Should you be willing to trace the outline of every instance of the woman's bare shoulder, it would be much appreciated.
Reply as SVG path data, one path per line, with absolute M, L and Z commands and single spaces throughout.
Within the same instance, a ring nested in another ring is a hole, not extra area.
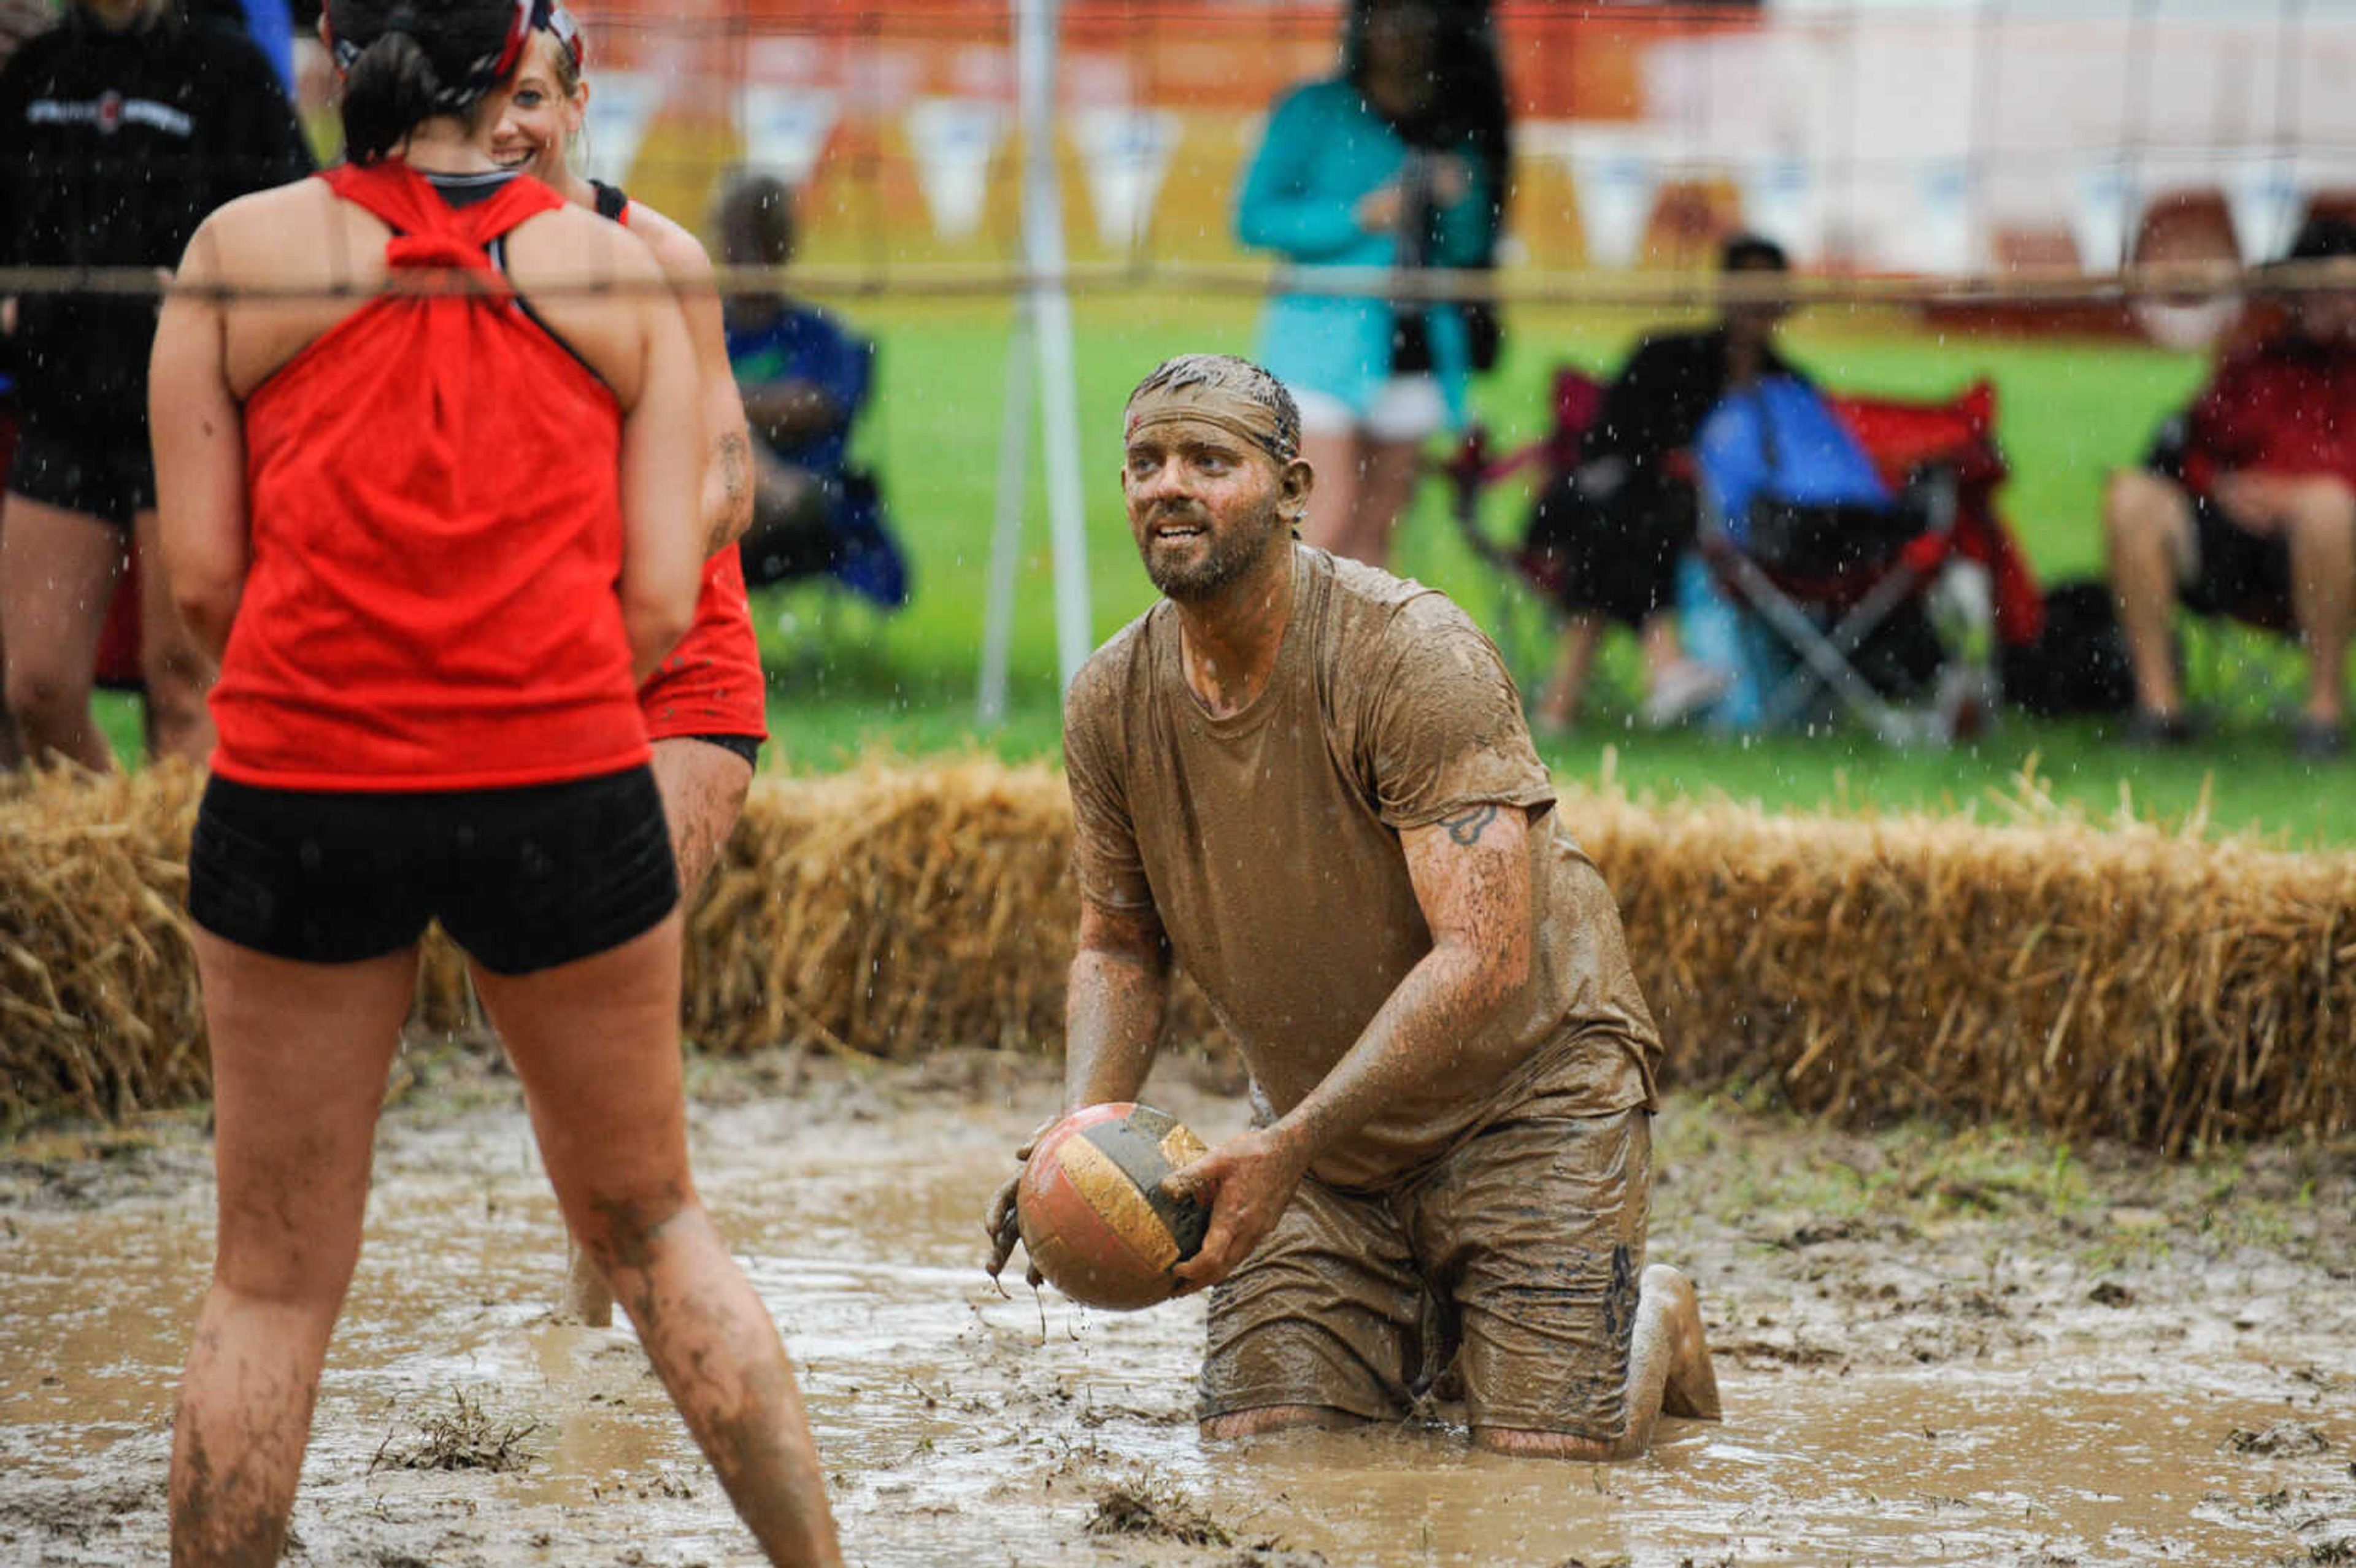
M 246 194 L 223 204 L 205 219 L 200 229 L 212 231 L 217 240 L 230 241 L 276 233 L 284 240 L 286 225 L 328 217 L 339 204 L 326 180 L 306 176 L 281 186 Z
M 629 228 L 649 250 L 666 276 L 676 282 L 706 280 L 712 276 L 712 266 L 704 246 L 688 228 L 648 206 L 633 201 Z
M 200 223 L 184 256 L 183 275 L 209 276 L 223 280 L 279 283 L 338 270 L 367 271 L 364 261 L 356 265 L 350 219 L 357 209 L 344 209 L 324 180 L 307 178 L 242 196 L 215 209 Z
M 510 272 L 522 286 L 578 282 L 657 280 L 664 273 L 647 244 L 629 229 L 570 203 L 537 214 L 519 224 L 511 236 L 509 250 Z

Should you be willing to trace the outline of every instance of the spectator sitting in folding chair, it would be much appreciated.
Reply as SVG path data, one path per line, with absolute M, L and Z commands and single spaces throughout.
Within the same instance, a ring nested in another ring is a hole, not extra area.
M 1541 731 L 1561 732 L 1575 723 L 1588 677 L 1610 624 L 1625 624 L 1639 635 L 1649 676 L 1644 719 L 1654 725 L 1673 725 L 1708 706 L 1725 688 L 1725 674 L 1687 656 L 1679 637 L 1675 609 L 1676 564 L 1696 541 L 1697 494 L 1685 456 L 1703 421 L 1729 391 L 1765 375 L 1797 376 L 1777 352 L 1773 336 L 1787 307 L 1778 303 L 1728 304 L 1716 325 L 1703 331 L 1655 334 L 1644 339 L 1608 389 L 1586 432 L 1577 465 L 1559 475 L 1535 503 L 1525 555 L 1569 613 L 1556 666 L 1540 699 L 1535 722 Z M 1723 245 L 1720 270 L 1728 273 L 1785 272 L 1789 261 L 1780 245 L 1753 235 L 1737 235 Z
M 2149 746 L 2177 745 L 2195 739 L 2201 726 L 2184 703 L 2169 624 L 2176 606 L 2302 637 L 2310 661 L 2308 693 L 2290 734 L 2295 752 L 2312 761 L 2339 756 L 2348 745 L 2345 662 L 2356 611 L 2356 289 L 2287 293 L 2276 312 L 2280 325 L 2260 323 L 2252 345 L 2228 353 L 2180 424 L 2163 432 L 2143 467 L 2113 475 L 2103 515 L 2110 570 L 2135 679 L 2137 704 L 2126 732 L 2130 742 Z M 2320 216 L 2304 225 L 2285 260 L 2296 262 L 2356 257 L 2356 221 Z
M 872 382 L 873 347 L 822 311 L 774 292 L 731 294 L 724 306 L 728 352 L 756 441 L 755 517 L 740 546 L 746 583 L 753 588 L 823 573 L 886 611 L 906 603 L 910 581 L 905 557 L 885 528 L 880 491 L 870 473 L 850 465 L 848 451 L 854 421 L 867 402 Z M 790 262 L 798 241 L 792 192 L 774 176 L 747 174 L 732 179 L 720 199 L 716 221 L 724 261 L 732 267 L 783 268 Z

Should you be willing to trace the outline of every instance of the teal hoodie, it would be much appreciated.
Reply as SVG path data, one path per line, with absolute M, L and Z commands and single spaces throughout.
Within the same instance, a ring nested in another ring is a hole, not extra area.
M 1277 251 L 1304 273 L 1321 267 L 1383 268 L 1396 261 L 1396 238 L 1360 229 L 1352 212 L 1359 199 L 1397 177 L 1409 149 L 1347 79 L 1336 78 L 1304 84 L 1280 100 L 1242 186 L 1236 230 L 1244 245 Z M 1272 299 L 1264 318 L 1258 348 L 1259 363 L 1289 387 L 1333 395 L 1363 416 L 1390 375 L 1392 315 L 1389 301 L 1375 297 L 1321 295 L 1298 292 L 1301 277 Z M 1476 264 L 1486 255 L 1494 225 L 1494 197 L 1469 144 L 1457 153 L 1470 181 L 1464 197 L 1440 211 L 1430 264 L 1443 267 Z M 1451 305 L 1426 306 L 1427 334 L 1437 378 L 1454 423 L 1464 421 L 1470 351 L 1462 313 Z

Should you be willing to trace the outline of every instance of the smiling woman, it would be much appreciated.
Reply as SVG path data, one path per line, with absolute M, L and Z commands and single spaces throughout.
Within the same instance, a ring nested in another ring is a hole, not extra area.
M 572 204 L 623 225 L 643 241 L 675 288 L 695 357 L 705 453 L 699 506 L 706 551 L 693 621 L 685 635 L 639 688 L 639 703 L 653 746 L 652 767 L 662 796 L 684 899 L 692 901 L 740 816 L 766 731 L 766 688 L 736 540 L 752 518 L 753 485 L 750 435 L 729 361 L 721 307 L 707 252 L 686 229 L 613 187 L 585 178 L 570 163 L 592 90 L 583 74 L 587 45 L 576 20 L 558 3 L 541 10 L 513 78 L 494 101 L 488 120 L 490 157 L 501 166 L 534 175 Z M 611 1323 L 612 1299 L 601 1273 L 585 1253 L 575 1251 L 567 1288 L 567 1310 L 595 1326 Z

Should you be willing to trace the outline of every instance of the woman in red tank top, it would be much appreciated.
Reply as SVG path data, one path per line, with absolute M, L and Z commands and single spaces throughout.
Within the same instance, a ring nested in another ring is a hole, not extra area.
M 495 97 L 489 152 L 500 166 L 533 175 L 573 204 L 625 225 L 645 243 L 675 287 L 698 363 L 706 455 L 701 508 L 709 545 L 693 623 L 637 694 L 653 749 L 652 766 L 664 801 L 684 902 L 690 907 L 743 810 L 766 726 L 766 686 L 736 540 L 750 521 L 754 497 L 750 435 L 726 347 L 721 307 L 708 255 L 691 232 L 658 211 L 577 172 L 570 160 L 585 115 L 589 89 L 583 73 L 586 47 L 578 23 L 561 4 L 552 6 L 528 43 L 517 73 Z M 613 1301 L 594 1260 L 576 1246 L 570 1260 L 563 1307 L 593 1327 L 610 1324 Z
M 374 1123 L 430 920 L 458 942 L 526 1089 L 543 1158 L 569 1223 L 606 1273 L 688 1423 L 772 1562 L 839 1560 L 815 1450 L 775 1327 L 696 1200 L 685 1157 L 678 1038 L 680 926 L 677 876 L 635 689 L 688 624 L 702 549 L 691 518 L 700 468 L 694 357 L 659 269 L 640 242 L 487 155 L 487 100 L 512 72 L 532 28 L 532 0 L 329 0 L 349 165 L 223 207 L 195 235 L 159 326 L 150 380 L 165 556 L 177 605 L 223 667 L 212 701 L 220 739 L 191 846 L 189 901 L 214 1072 L 219 1251 L 179 1398 L 170 1486 L 175 1564 L 273 1562 L 284 1541 L 325 1349 L 358 1253 Z M 566 464 L 528 461 L 562 444 Z

